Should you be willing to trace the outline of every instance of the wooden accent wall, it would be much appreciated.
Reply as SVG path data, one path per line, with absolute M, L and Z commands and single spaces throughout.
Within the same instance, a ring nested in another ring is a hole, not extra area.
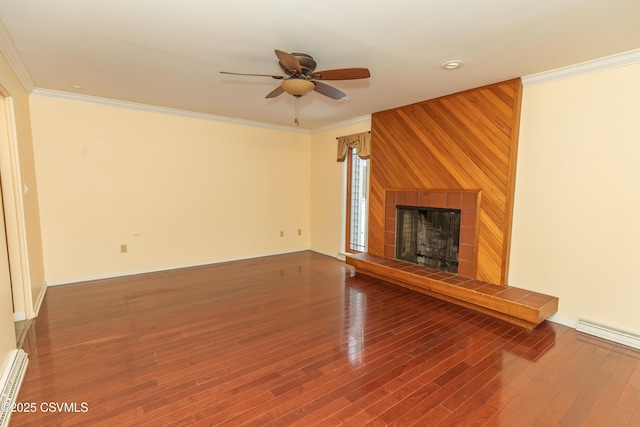
M 476 252 L 476 279 L 500 285 L 507 283 L 518 136 L 522 90 L 521 79 L 515 79 L 403 107 L 372 114 L 372 144 L 369 213 L 368 254 L 384 256 L 385 195 L 387 191 L 436 190 L 458 191 L 463 190 L 477 190 L 481 196 L 477 227 Z

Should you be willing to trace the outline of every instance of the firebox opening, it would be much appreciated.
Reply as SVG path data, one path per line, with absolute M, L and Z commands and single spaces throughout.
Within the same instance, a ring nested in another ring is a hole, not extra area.
M 458 273 L 458 259 L 460 236 L 460 210 L 439 208 L 403 206 L 397 206 L 396 216 L 397 220 L 396 239 L 396 259 L 403 260 L 439 270 L 456 274 Z

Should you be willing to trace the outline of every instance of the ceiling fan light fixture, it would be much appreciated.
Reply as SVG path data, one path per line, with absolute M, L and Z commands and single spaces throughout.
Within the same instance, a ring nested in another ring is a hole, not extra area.
M 282 81 L 281 85 L 285 92 L 291 95 L 296 96 L 301 96 L 313 90 L 315 86 L 313 82 L 303 79 L 292 78 Z

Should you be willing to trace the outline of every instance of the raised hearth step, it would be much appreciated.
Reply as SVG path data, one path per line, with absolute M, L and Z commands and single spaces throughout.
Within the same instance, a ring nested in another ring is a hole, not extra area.
M 557 311 L 559 298 L 511 286 L 500 286 L 416 265 L 412 263 L 366 254 L 349 254 L 346 259 L 346 263 L 355 267 L 356 272 L 377 278 L 401 286 L 484 313 L 491 316 L 525 328 L 531 330 Z

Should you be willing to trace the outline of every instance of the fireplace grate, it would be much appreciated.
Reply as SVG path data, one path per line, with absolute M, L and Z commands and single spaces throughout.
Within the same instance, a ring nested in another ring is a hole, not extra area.
M 397 221 L 396 238 L 396 259 L 403 260 L 443 271 L 458 274 L 458 259 L 460 236 L 460 210 L 452 209 L 398 206 L 396 214 Z

